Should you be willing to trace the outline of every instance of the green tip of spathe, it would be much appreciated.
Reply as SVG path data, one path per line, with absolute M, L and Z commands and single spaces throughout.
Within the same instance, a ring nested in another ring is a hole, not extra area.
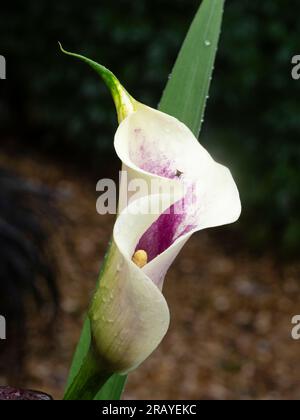
M 118 118 L 119 123 L 125 119 L 129 114 L 135 110 L 136 105 L 136 101 L 132 98 L 121 84 L 115 75 L 108 69 L 102 65 L 82 55 L 67 51 L 63 48 L 62 44 L 58 41 L 59 46 L 61 51 L 65 54 L 76 58 L 86 63 L 98 73 L 101 77 L 107 86 L 111 93 L 117 110 Z
M 67 52 L 64 50 L 60 41 L 58 41 L 58 45 L 59 45 L 61 51 L 65 53 Z

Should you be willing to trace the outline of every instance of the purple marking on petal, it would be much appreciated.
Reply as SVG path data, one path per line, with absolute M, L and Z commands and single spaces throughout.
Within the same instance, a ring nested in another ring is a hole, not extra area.
M 136 247 L 135 251 L 142 250 L 146 251 L 148 255 L 148 263 L 156 257 L 170 247 L 177 239 L 193 230 L 197 225 L 197 220 L 196 216 L 197 212 L 188 212 L 194 203 L 195 194 L 193 188 L 193 181 L 189 180 L 188 190 L 184 198 L 183 198 L 162 213 L 159 217 L 148 229 L 141 237 Z M 149 141 L 141 128 L 135 128 L 133 134 L 129 147 L 129 152 L 131 160 L 141 169 L 152 174 L 171 179 L 179 179 L 184 182 L 184 175 L 178 167 L 178 163 L 174 158 L 173 160 L 168 157 L 159 140 L 153 138 Z M 182 211 L 178 212 L 178 206 Z
M 160 148 L 160 142 L 156 140 L 152 139 L 151 143 L 148 141 L 141 128 L 134 129 L 132 142 L 130 144 L 129 151 L 130 157 L 133 163 L 141 169 L 152 174 L 167 178 L 172 179 L 176 178 L 178 171 L 175 161 L 171 161 L 168 157 Z
M 143 235 L 140 240 L 135 250 L 143 250 L 147 252 L 148 258 L 148 263 L 152 260 L 158 255 L 168 248 L 173 242 L 174 236 L 178 227 L 182 222 L 185 216 L 180 214 L 181 215 L 174 214 L 172 207 L 164 212 L 160 216 L 150 227 Z
M 146 251 L 148 256 L 148 262 L 151 261 L 171 246 L 177 239 L 193 230 L 196 226 L 195 219 L 195 214 L 191 215 L 184 213 L 177 214 L 175 210 L 178 203 L 183 210 L 186 201 L 186 197 L 173 205 L 160 215 L 158 219 L 154 222 L 142 236 L 137 245 L 135 251 L 140 250 Z

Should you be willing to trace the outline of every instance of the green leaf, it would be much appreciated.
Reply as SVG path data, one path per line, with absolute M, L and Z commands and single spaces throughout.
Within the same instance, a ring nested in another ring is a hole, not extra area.
M 69 373 L 69 375 L 66 386 L 66 390 L 69 387 L 79 371 L 83 361 L 87 354 L 89 349 L 91 340 L 90 323 L 88 318 L 86 318 L 84 323 L 79 342 L 78 342 L 77 346 Z
M 120 375 L 116 374 L 112 376 L 111 377 L 101 389 L 97 395 L 96 394 L 95 400 L 120 400 L 125 387 L 125 386 L 127 379 L 127 375 Z
M 225 0 L 203 0 L 182 47 L 172 73 L 162 97 L 159 107 L 160 110 L 169 114 L 177 118 L 183 122 L 198 136 L 202 124 L 213 68 L 221 27 L 222 17 Z M 84 325 L 83 331 L 74 356 L 68 380 L 68 386 L 70 385 L 77 374 L 89 349 L 91 337 L 88 319 Z M 116 374 L 111 376 L 105 384 L 99 391 L 95 399 L 100 400 L 116 400 L 120 399 L 126 382 L 126 376 L 122 376 Z M 87 62 L 99 72 L 99 67 L 95 68 L 95 62 Z M 108 70 L 102 67 L 100 71 Z M 80 58 L 86 61 L 84 57 Z
M 203 0 L 188 33 L 177 59 L 170 79 L 163 94 L 159 107 L 160 110 L 174 116 L 188 126 L 196 136 L 198 136 L 202 125 L 213 69 L 218 43 L 220 33 L 225 0 Z
M 84 323 L 80 339 L 75 352 L 67 383 L 66 390 L 70 386 L 79 371 L 86 356 L 90 347 L 91 338 L 90 325 L 88 317 Z M 97 400 L 118 400 L 121 398 L 125 385 L 127 379 L 127 375 L 123 375 L 113 374 L 108 380 L 105 384 L 100 390 L 97 394 L 94 399 Z

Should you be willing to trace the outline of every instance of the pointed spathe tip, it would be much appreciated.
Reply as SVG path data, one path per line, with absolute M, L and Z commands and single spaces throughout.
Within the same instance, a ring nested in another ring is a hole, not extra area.
M 58 41 L 59 49 L 65 54 L 76 58 L 84 62 L 94 69 L 97 73 L 103 80 L 110 91 L 114 101 L 116 107 L 118 118 L 119 123 L 123 121 L 126 117 L 136 109 L 137 103 L 126 90 L 121 84 L 115 75 L 108 69 L 102 65 L 82 55 L 65 50 L 60 42 Z

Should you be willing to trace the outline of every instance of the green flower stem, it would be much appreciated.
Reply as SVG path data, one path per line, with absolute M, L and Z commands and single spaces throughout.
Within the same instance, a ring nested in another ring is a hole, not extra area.
M 92 347 L 92 341 L 90 327 L 90 323 L 88 315 L 85 320 L 83 331 L 74 356 L 64 396 L 64 400 L 82 399 L 93 400 L 119 400 L 123 391 L 127 379 L 127 375 L 112 374 L 102 369 L 101 362 L 96 357 Z M 110 241 L 97 281 L 96 290 L 108 264 L 112 251 L 112 242 Z M 89 342 L 88 346 L 83 346 L 85 339 Z M 83 386 L 81 385 L 82 380 Z
M 70 399 L 71 391 L 72 389 L 72 398 L 76 390 L 76 388 L 80 382 L 79 377 L 84 376 L 83 380 L 86 382 L 88 378 L 97 375 L 101 377 L 101 373 L 98 368 L 98 364 L 94 363 L 96 362 L 95 354 L 93 354 L 92 346 L 92 342 L 90 328 L 90 322 L 87 315 L 85 322 L 80 341 L 78 345 L 73 359 L 71 368 L 64 397 L 64 399 Z M 110 240 L 107 251 L 104 258 L 97 282 L 96 289 L 98 288 L 100 280 L 105 270 L 106 264 L 109 258 L 110 253 L 111 249 L 111 242 Z M 91 392 L 91 387 L 89 392 L 90 400 L 94 399 L 101 388 L 103 384 L 101 383 L 100 377 L 99 379 L 98 387 Z M 82 340 L 85 334 L 89 337 L 89 345 L 87 350 L 83 350 L 85 349 L 80 346 Z M 76 376 L 72 375 L 73 371 L 77 371 Z M 106 380 L 109 378 L 107 376 Z
M 111 372 L 107 372 L 101 365 L 95 353 L 91 344 L 90 348 L 77 375 L 65 393 L 64 400 L 93 400 L 95 396 L 101 387 L 105 384 L 112 374 Z

